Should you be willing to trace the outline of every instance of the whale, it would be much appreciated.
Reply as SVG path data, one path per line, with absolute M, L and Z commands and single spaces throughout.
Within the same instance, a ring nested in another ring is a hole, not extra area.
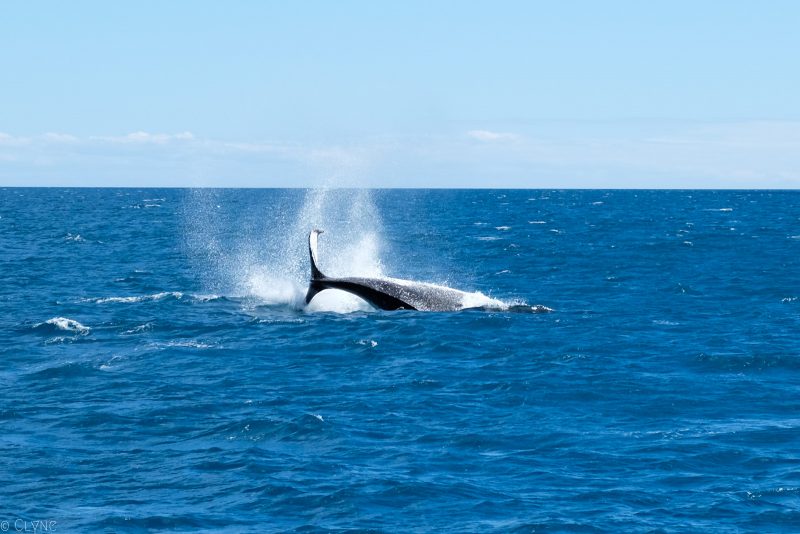
M 323 230 L 315 229 L 309 233 L 308 241 L 311 275 L 305 301 L 307 306 L 319 292 L 330 289 L 336 289 L 356 295 L 373 306 L 382 310 L 455 311 L 465 309 L 465 299 L 470 293 L 434 284 L 386 277 L 377 278 L 359 277 L 330 277 L 323 274 L 319 268 L 317 256 L 318 239 Z

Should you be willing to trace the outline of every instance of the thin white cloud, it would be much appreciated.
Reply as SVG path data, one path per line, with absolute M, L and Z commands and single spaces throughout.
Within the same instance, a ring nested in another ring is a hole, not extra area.
M 355 168 L 364 167 L 368 161 L 368 155 L 364 149 L 350 149 L 345 147 L 335 146 L 330 147 L 316 148 L 308 151 L 309 160 L 316 164 L 338 167 L 351 168 Z
M 227 142 L 219 141 L 205 140 L 201 142 L 207 147 L 220 151 L 229 151 L 261 154 L 281 154 L 288 155 L 298 153 L 298 148 L 290 145 L 282 145 L 273 143 L 255 142 Z
M 515 125 L 515 133 L 476 129 L 457 136 L 452 133 L 361 138 L 333 144 L 222 140 L 197 137 L 189 132 L 170 134 L 139 131 L 117 137 L 79 136 L 54 132 L 26 137 L 0 132 L 0 185 L 25 183 L 95 185 L 139 185 L 146 179 L 155 184 L 257 186 L 309 186 L 322 181 L 330 186 L 391 186 L 480 187 L 489 185 L 523 187 L 800 187 L 800 122 L 782 121 L 707 122 L 703 123 L 567 123 Z
M 26 137 L 22 137 L 14 136 L 0 131 L 0 146 L 14 147 L 26 145 L 30 143 L 31 139 Z
M 45 141 L 57 143 L 76 143 L 81 140 L 77 137 L 72 135 L 60 133 L 52 132 L 48 132 L 42 136 Z
M 467 136 L 474 139 L 485 142 L 506 141 L 511 141 L 518 140 L 519 136 L 513 133 L 501 132 L 495 132 L 487 130 L 471 130 L 467 132 Z
M 90 137 L 91 140 L 111 142 L 114 143 L 151 144 L 165 144 L 174 141 L 191 141 L 196 138 L 192 133 L 187 131 L 175 134 L 155 133 L 151 133 L 143 131 L 136 131 L 123 136 L 112 136 Z
M 657 137 L 649 140 L 655 143 L 688 145 L 693 144 L 749 150 L 756 149 L 778 149 L 795 150 L 800 149 L 800 121 L 742 121 L 742 122 L 699 125 L 681 132 L 678 137 Z

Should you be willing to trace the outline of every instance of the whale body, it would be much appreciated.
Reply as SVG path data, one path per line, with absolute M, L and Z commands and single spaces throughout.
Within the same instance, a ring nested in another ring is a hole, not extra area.
M 318 237 L 322 230 L 312 230 L 309 235 L 309 253 L 311 268 L 311 278 L 305 301 L 308 305 L 316 294 L 327 289 L 338 289 L 356 295 L 377 308 L 385 310 L 454 311 L 464 309 L 464 298 L 468 293 L 454 289 L 427 283 L 390 278 L 344 277 L 327 277 L 318 269 L 317 256 L 317 247 Z

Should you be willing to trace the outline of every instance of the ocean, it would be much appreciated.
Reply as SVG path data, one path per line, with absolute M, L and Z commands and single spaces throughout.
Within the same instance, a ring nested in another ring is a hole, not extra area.
M 789 191 L 213 189 L 5 189 L 0 190 L 0 531 L 18 532 L 800 532 L 800 192 Z M 307 234 L 321 228 L 319 262 L 328 275 L 388 276 L 428 282 L 468 292 L 463 309 L 450 312 L 380 311 L 350 294 L 328 289 L 304 305 L 309 273 Z

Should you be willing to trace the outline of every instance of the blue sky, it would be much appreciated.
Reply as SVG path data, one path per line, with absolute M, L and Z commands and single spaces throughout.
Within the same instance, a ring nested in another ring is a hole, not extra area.
M 4 2 L 0 19 L 0 185 L 258 186 L 625 187 L 800 187 L 800 2 L 600 2 L 588 1 L 552 2 L 132 2 Z

